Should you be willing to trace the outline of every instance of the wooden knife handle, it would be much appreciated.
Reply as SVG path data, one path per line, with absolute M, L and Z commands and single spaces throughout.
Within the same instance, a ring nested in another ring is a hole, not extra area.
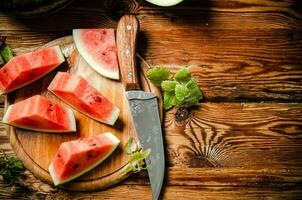
M 139 25 L 138 21 L 136 17 L 132 15 L 124 15 L 120 20 L 117 27 L 117 40 L 118 58 L 121 75 L 122 82 L 124 85 L 126 91 L 131 90 L 136 90 L 140 89 L 137 71 L 136 58 L 136 47 L 137 39 L 138 35 Z

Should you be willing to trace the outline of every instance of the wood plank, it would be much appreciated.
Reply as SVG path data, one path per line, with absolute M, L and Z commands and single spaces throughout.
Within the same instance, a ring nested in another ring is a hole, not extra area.
M 283 104 L 259 103 L 202 103 L 198 109 L 189 111 L 184 110 L 180 112 L 175 109 L 168 112 L 165 119 L 165 128 L 164 132 L 169 166 L 188 167 L 217 167 L 274 168 L 293 167 L 300 166 L 302 161 L 301 157 L 302 151 L 302 132 L 301 130 L 302 118 L 301 114 L 302 108 L 301 104 Z
M 164 135 L 165 133 L 166 146 L 168 157 L 168 162 L 170 166 L 192 167 L 255 167 L 259 166 L 276 168 L 285 166 L 289 167 L 300 166 L 302 161 L 301 157 L 302 151 L 302 132 L 301 130 L 302 118 L 301 114 L 302 108 L 301 104 L 273 104 L 235 103 L 203 103 L 199 109 L 188 112 L 177 112 L 175 108 L 166 114 Z
M 269 167 L 263 166 L 260 164 L 255 167 L 246 166 L 244 167 L 209 167 L 193 168 L 186 166 L 167 167 L 166 176 L 164 185 L 169 186 L 178 185 L 195 186 L 193 185 L 206 186 L 213 186 L 222 187 L 226 186 L 247 187 L 280 187 L 290 189 L 288 188 L 294 187 L 302 182 L 302 170 L 300 167 L 288 166 L 287 165 L 283 166 L 277 165 Z M 41 188 L 45 192 L 50 192 L 57 189 L 44 183 L 35 177 L 27 171 L 22 178 L 26 187 L 33 189 Z M 143 173 L 135 174 L 131 176 L 121 184 L 132 185 L 149 185 L 148 174 L 144 172 Z M 7 154 L 12 155 L 14 154 L 9 143 L 6 132 L 0 130 L 0 148 L 4 150 Z
M 18 19 L 10 18 L 5 14 L 0 14 L 1 30 L 23 30 L 27 29 L 40 30 L 69 30 L 73 28 L 83 27 L 107 26 L 116 27 L 116 22 L 118 18 L 124 14 L 137 14 L 141 21 L 148 25 L 152 30 L 160 28 L 168 30 L 176 27 L 186 29 L 191 29 L 193 25 L 203 24 L 207 27 L 213 29 L 272 29 L 283 29 L 298 30 L 297 27 L 301 27 L 301 12 L 299 12 L 299 4 L 294 1 L 286 1 L 283 3 L 278 3 L 274 1 L 259 2 L 242 0 L 228 2 L 226 0 L 222 2 L 216 1 L 212 2 L 206 1 L 186 1 L 183 6 L 172 8 L 161 8 L 150 5 L 142 0 L 138 2 L 130 0 L 126 0 L 121 3 L 114 2 L 109 0 L 100 2 L 95 2 L 92 0 L 88 0 L 84 2 L 79 1 L 72 4 L 51 17 L 47 17 L 34 19 Z M 180 12 L 183 10 L 187 12 Z
M 134 1 L 129 1 L 129 9 L 138 14 L 142 29 L 139 52 L 152 65 L 162 64 L 179 66 L 190 65 L 201 68 L 196 75 L 203 90 L 207 101 L 245 101 L 256 102 L 263 101 L 298 102 L 302 101 L 301 67 L 302 63 L 302 32 L 296 27 L 302 27 L 302 14 L 291 13 L 300 7 L 292 1 L 277 2 L 273 1 L 255 2 L 246 0 L 224 2 L 214 1 L 211 9 L 218 8 L 223 10 L 216 10 L 204 11 L 209 5 L 202 3 L 195 3 L 189 0 L 181 9 L 192 9 L 192 12 L 181 12 L 175 7 L 162 15 L 163 9 L 141 2 L 137 5 Z M 97 26 L 116 27 L 116 19 L 108 17 L 108 13 L 115 9 L 117 5 L 104 0 L 104 5 L 100 7 L 95 3 L 83 5 L 80 1 L 67 8 L 65 12 L 61 12 L 49 19 L 20 20 L 13 19 L 5 24 L 16 26 L 20 31 L 14 31 L 4 26 L 0 33 L 9 36 L 8 41 L 12 46 L 17 54 L 28 52 L 57 37 L 70 34 L 70 29 L 77 27 L 93 27 Z M 247 7 L 251 12 L 241 14 L 229 9 L 239 10 Z M 280 8 L 286 8 L 292 10 L 287 12 Z M 207 12 L 211 12 L 211 16 L 206 18 Z M 81 14 L 89 12 L 85 15 L 85 20 Z M 59 19 L 55 18 L 60 18 L 61 23 L 56 23 Z M 274 9 L 268 11 L 263 8 Z M 3 19 L 8 19 L 4 14 Z M 172 50 L 166 51 L 171 46 Z M 80 13 L 76 17 L 74 13 Z M 267 12 L 272 12 L 268 16 Z
M 150 65 L 166 65 L 171 67 L 175 70 L 183 66 L 192 66 L 192 71 L 200 86 L 204 93 L 205 101 L 245 101 L 256 102 L 263 101 L 298 102 L 302 102 L 302 71 L 300 70 L 302 65 L 302 34 L 292 34 L 285 31 L 271 32 L 264 33 L 255 31 L 238 31 L 235 33 L 232 31 L 227 31 L 220 35 L 221 31 L 212 31 L 213 35 L 204 37 L 200 34 L 200 30 L 189 30 L 186 37 L 182 37 L 182 31 L 176 30 L 174 32 L 164 31 L 143 32 L 140 41 L 139 53 L 143 56 Z M 38 33 L 30 31 L 14 32 L 16 31 L 1 31 L 0 33 L 8 36 L 8 42 L 12 47 L 16 54 L 20 54 L 31 51 L 51 40 L 70 32 L 42 32 Z M 177 46 L 177 48 L 169 51 L 165 48 Z
M 209 167 L 193 168 L 185 166 L 168 167 L 165 182 L 165 186 L 181 185 L 192 186 L 196 185 L 203 186 L 211 186 L 222 187 L 226 186 L 247 187 L 280 187 L 288 189 L 294 187 L 302 182 L 302 171 L 300 167 L 276 165 L 268 167 L 258 164 L 257 166 L 231 167 Z M 27 171 L 25 176 L 22 177 L 23 180 L 26 187 L 36 190 L 40 188 L 44 192 L 49 193 L 57 189 L 40 181 Z M 140 173 L 132 176 L 122 183 L 128 185 L 149 185 L 147 173 Z M 2 125 L 0 128 L 0 147 L 8 154 L 12 155 L 13 153 L 6 134 Z
M 256 167 L 258 166 L 271 168 L 285 166 L 289 167 L 294 166 L 301 166 L 302 128 L 302 108 L 301 104 L 283 104 L 261 103 L 257 104 L 251 103 L 202 103 L 199 108 L 191 111 L 183 110 L 181 112 L 174 109 L 166 114 L 165 123 L 165 130 L 166 146 L 168 157 L 169 166 L 196 167 Z
M 247 187 L 280 187 L 289 189 L 298 185 L 302 182 L 302 171 L 300 167 L 264 168 L 258 165 L 258 168 L 241 167 L 239 168 L 224 167 L 216 168 L 193 168 L 167 167 L 166 176 L 164 185 L 169 186 L 177 185 L 188 186 L 209 186 L 222 187 L 226 186 Z M 24 183 L 24 186 L 33 189 L 41 188 L 45 192 L 50 192 L 57 189 L 54 187 L 44 183 L 32 175 L 30 172 L 26 171 L 24 176 L 21 177 Z M 129 185 L 149 185 L 149 180 L 146 171 L 141 173 L 132 175 L 121 184 Z M 7 150 L 7 154 L 12 154 L 11 147 L 8 143 L 8 141 L 1 140 L 1 149 Z M 4 144 L 8 148 L 2 148 Z
M 169 186 L 177 185 L 190 186 L 210 186 L 221 187 L 225 186 L 248 187 L 278 187 L 289 188 L 294 187 L 302 182 L 302 172 L 301 168 L 297 167 L 285 168 L 261 168 L 259 165 L 259 168 L 232 168 L 228 167 L 220 168 L 191 168 L 169 167 L 167 169 L 166 177 L 164 185 Z M 138 173 L 140 174 L 135 174 L 128 178 L 123 184 L 149 185 L 149 182 L 147 173 Z
M 255 200 L 262 199 L 298 199 L 302 197 L 301 187 L 291 188 L 293 189 L 275 188 L 243 187 L 218 187 L 188 186 L 169 186 L 164 189 L 162 196 L 163 199 L 173 200 L 178 199 L 180 200 L 185 199 L 207 200 L 208 199 L 249 199 Z M 15 200 L 23 199 L 125 199 L 126 196 L 129 199 L 151 199 L 151 191 L 149 185 L 121 185 L 105 190 L 91 193 L 75 192 L 72 193 L 61 190 L 48 192 L 40 191 L 33 191 L 18 187 L 12 189 L 5 184 L 0 182 L 0 199 L 17 199 Z

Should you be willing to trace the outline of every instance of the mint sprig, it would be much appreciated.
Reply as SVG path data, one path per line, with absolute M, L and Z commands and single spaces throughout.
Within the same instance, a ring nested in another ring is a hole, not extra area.
M 162 82 L 163 81 L 167 79 L 171 76 L 171 73 L 169 69 L 164 67 L 157 67 L 150 69 L 147 73 L 147 77 L 150 79 L 153 84 L 160 87 Z
M 23 166 L 22 162 L 15 157 L 11 157 L 7 156 L 5 152 L 2 150 L 1 149 L 0 156 L 0 176 L 2 176 L 5 182 L 9 183 L 10 185 L 14 185 L 19 182 L 19 176 L 25 171 L 25 167 Z
M 188 69 L 187 68 L 183 68 L 181 69 L 175 74 L 174 79 L 179 82 L 182 83 L 186 83 L 190 81 L 191 79 L 190 73 Z
M 138 146 L 136 142 L 133 138 L 128 138 L 130 139 L 126 142 L 125 149 L 127 153 L 127 154 L 131 155 L 129 159 L 129 164 L 125 170 L 125 173 L 134 172 L 132 173 L 137 173 L 143 170 L 146 170 L 147 168 L 144 161 L 145 158 L 148 157 L 151 151 L 150 149 L 143 151 L 142 150 L 138 148 Z
M 189 68 L 183 68 L 176 72 L 174 77 L 171 72 L 168 68 L 164 67 L 156 67 L 151 69 L 147 71 L 147 76 L 151 82 L 155 85 L 160 87 L 163 92 L 164 107 L 166 111 L 174 106 L 179 107 L 188 107 L 193 106 L 198 104 L 203 97 L 203 95 L 195 79 L 192 78 L 188 69 Z

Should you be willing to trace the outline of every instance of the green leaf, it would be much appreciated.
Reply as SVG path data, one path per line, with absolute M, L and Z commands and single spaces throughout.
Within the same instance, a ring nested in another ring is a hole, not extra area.
M 189 98 L 190 97 L 195 97 L 198 101 L 203 98 L 203 95 L 200 89 L 201 88 L 196 88 L 192 90 L 191 90 Z
M 196 105 L 200 102 L 199 101 L 196 97 L 191 97 L 187 99 L 185 103 L 185 107 L 187 107 L 191 106 Z
M 0 57 L 0 66 L 4 65 L 5 63 L 1 56 Z
M 189 98 L 193 98 L 193 97 L 197 99 L 197 101 L 198 101 L 203 98 L 203 95 L 197 83 L 194 79 L 191 79 L 186 85 L 187 88 L 190 89 L 190 93 Z
M 167 68 L 161 67 L 157 67 L 152 69 L 147 72 L 148 77 L 154 84 L 158 86 L 160 85 L 163 92 L 164 109 L 167 110 L 174 106 L 179 107 L 187 107 L 197 105 L 203 97 L 203 95 L 196 81 L 190 76 L 190 72 L 188 68 L 183 68 L 178 71 L 174 76 L 174 80 L 170 80 L 171 72 Z
M 21 161 L 19 160 L 15 157 L 10 157 L 6 156 L 5 152 L 3 150 L 0 156 L 0 175 L 3 177 L 4 181 L 12 185 L 14 185 L 18 180 L 19 175 L 23 172 L 25 171 L 25 169 Z
M 126 174 L 130 172 L 133 171 L 133 166 L 132 165 L 128 165 L 126 169 L 124 171 L 125 175 Z
M 162 90 L 166 92 L 172 92 L 174 93 L 176 85 L 177 85 L 177 81 L 166 80 L 162 82 L 161 85 Z
M 171 73 L 169 69 L 165 67 L 157 67 L 153 68 L 147 71 L 147 76 L 151 82 L 155 85 L 160 87 L 162 82 L 163 81 L 168 79 L 171 75 Z
M 126 168 L 124 172 L 127 173 L 132 172 L 137 173 L 141 171 L 141 170 L 145 170 L 148 168 L 144 166 L 146 165 L 145 164 L 144 159 L 150 154 L 151 150 L 150 149 L 146 149 L 148 150 L 133 153 L 130 158 L 129 160 L 129 164 L 127 168 Z
M 190 73 L 188 69 L 189 68 L 183 68 L 181 69 L 175 74 L 174 79 L 179 82 L 184 83 L 186 83 L 190 81 L 191 79 Z
M 15 157 L 12 157 L 8 158 L 7 164 L 9 165 L 11 169 L 12 169 L 16 172 L 23 172 L 25 169 L 21 161 L 19 160 Z
M 0 52 L 3 59 L 6 63 L 12 58 L 13 58 L 13 54 L 11 49 L 8 45 L 4 45 L 1 49 L 1 50 Z
M 146 150 L 141 152 L 136 152 L 132 154 L 129 160 L 130 163 L 141 161 L 144 159 L 150 154 L 151 150 L 149 149 Z
M 174 98 L 174 105 L 177 107 L 182 107 L 184 103 L 184 99 L 180 100 L 176 98 Z
M 186 87 L 191 90 L 196 89 L 194 88 L 199 87 L 197 83 L 194 79 L 192 79 L 184 85 L 186 86 Z
M 135 142 L 134 138 L 130 137 L 132 138 L 129 138 L 125 145 L 125 149 L 127 153 L 127 154 L 131 154 L 138 150 L 138 146 L 136 140 Z
M 181 84 L 177 84 L 175 88 L 175 96 L 178 101 L 182 101 L 190 94 L 190 90 L 185 86 Z
M 174 98 L 175 96 L 174 91 L 172 92 L 164 92 L 164 109 L 167 110 L 171 108 L 173 106 L 174 102 Z

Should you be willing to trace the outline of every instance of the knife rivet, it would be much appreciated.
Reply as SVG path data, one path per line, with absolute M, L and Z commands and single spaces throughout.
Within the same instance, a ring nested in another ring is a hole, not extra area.
M 125 50 L 126 57 L 127 56 L 128 57 L 130 55 L 130 51 L 127 47 Z
M 127 74 L 128 78 L 132 78 L 132 74 L 133 76 L 132 72 L 128 72 Z
M 131 30 L 132 28 L 133 27 L 129 24 L 125 27 L 127 27 L 127 30 Z

